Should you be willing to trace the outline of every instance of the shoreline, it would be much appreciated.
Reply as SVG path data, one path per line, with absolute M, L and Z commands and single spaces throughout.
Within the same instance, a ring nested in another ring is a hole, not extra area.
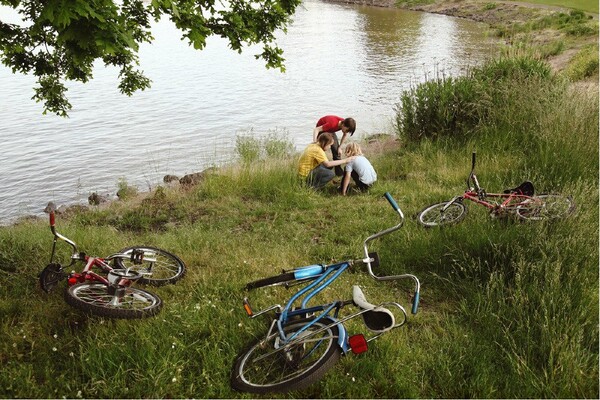
M 538 18 L 547 17 L 560 12 L 568 13 L 574 9 L 564 7 L 513 1 L 498 1 L 490 2 L 479 0 L 435 0 L 430 4 L 422 4 L 412 5 L 404 3 L 398 5 L 396 0 L 321 0 L 326 2 L 399 9 L 445 15 L 458 18 L 462 18 L 487 24 L 490 30 L 498 29 L 507 30 L 516 24 L 524 24 Z M 503 41 L 506 46 L 520 45 L 524 43 L 532 47 L 544 47 L 560 41 L 566 42 L 564 49 L 556 54 L 546 55 L 545 60 L 556 73 L 565 69 L 576 54 L 585 46 L 598 42 L 598 37 L 574 37 L 568 38 L 563 32 L 550 28 L 545 30 L 531 31 L 526 34 L 516 34 L 512 37 L 498 35 L 499 39 Z M 598 20 L 598 14 L 582 11 L 591 19 Z

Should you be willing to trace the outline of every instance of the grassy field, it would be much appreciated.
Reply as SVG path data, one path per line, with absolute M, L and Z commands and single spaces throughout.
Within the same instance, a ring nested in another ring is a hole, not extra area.
M 397 116 L 397 131 L 363 144 L 380 178 L 370 193 L 338 197 L 333 186 L 319 193 L 300 187 L 295 174 L 295 156 L 288 154 L 289 144 L 275 136 L 264 142 L 238 141 L 239 165 L 209 173 L 201 184 L 190 188 L 161 188 L 143 197 L 88 211 L 59 215 L 56 227 L 89 254 L 105 255 L 132 244 L 148 244 L 169 250 L 183 258 L 189 273 L 176 285 L 148 289 L 162 297 L 165 306 L 157 316 L 139 321 L 111 320 L 82 314 L 64 303 L 62 286 L 47 295 L 38 288 L 37 277 L 48 261 L 53 240 L 46 221 L 25 220 L 15 226 L 0 228 L 0 398 L 252 398 L 229 388 L 229 377 L 234 360 L 247 343 L 267 330 L 267 319 L 248 320 L 240 303 L 248 295 L 256 309 L 284 301 L 291 293 L 280 287 L 244 292 L 244 284 L 293 267 L 361 257 L 363 238 L 398 221 L 382 194 L 390 191 L 406 214 L 407 222 L 400 231 L 372 244 L 382 259 L 378 274 L 414 273 L 422 280 L 421 310 L 407 325 L 374 341 L 366 354 L 345 356 L 321 381 L 302 391 L 266 397 L 310 398 L 599 398 L 598 264 L 599 220 L 598 98 L 597 69 L 583 80 L 552 72 L 546 64 L 528 55 L 513 55 L 494 60 L 461 78 L 438 78 L 403 93 Z M 538 192 L 571 194 L 578 209 L 565 220 L 521 223 L 510 218 L 494 219 L 482 208 L 473 206 L 460 226 L 427 230 L 417 225 L 414 215 L 425 206 L 461 194 L 469 171 L 471 151 L 477 151 L 479 182 L 491 193 L 531 180 Z M 359 284 L 371 302 L 395 300 L 408 307 L 412 291 L 409 282 L 374 282 L 358 267 L 322 294 L 325 299 L 350 299 L 352 284 Z M 350 333 L 368 333 L 358 320 L 347 325 Z
M 528 0 L 527 3 L 537 4 L 544 5 L 549 5 L 581 10 L 588 12 L 594 13 L 598 14 L 599 5 L 598 1 L 594 0 Z

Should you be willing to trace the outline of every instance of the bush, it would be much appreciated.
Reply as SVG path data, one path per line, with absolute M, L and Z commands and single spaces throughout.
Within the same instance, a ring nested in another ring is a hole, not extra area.
M 252 128 L 246 136 L 238 136 L 236 139 L 236 146 L 235 150 L 244 165 L 250 164 L 264 158 L 280 159 L 285 158 L 294 152 L 294 144 L 289 140 L 287 132 L 281 132 L 277 130 L 269 131 L 266 137 L 261 140 L 253 134 Z
M 488 82 L 503 80 L 508 80 L 515 81 L 527 79 L 534 77 L 545 79 L 549 79 L 553 76 L 550 66 L 546 63 L 528 56 L 517 56 L 515 57 L 506 57 L 494 60 L 489 62 L 480 68 L 475 70 L 472 75 L 473 79 Z
M 243 164 L 248 164 L 254 162 L 260 159 L 261 148 L 260 144 L 260 140 L 254 137 L 250 136 L 237 136 L 235 149 Z
M 482 122 L 498 117 L 503 118 L 502 114 L 496 111 L 504 108 L 508 100 L 521 92 L 522 88 L 528 86 L 527 82 L 552 82 L 553 75 L 549 66 L 543 62 L 529 57 L 510 57 L 492 61 L 481 67 L 472 71 L 468 76 L 457 78 L 440 78 L 422 83 L 402 94 L 400 104 L 396 106 L 396 127 L 399 135 L 417 141 L 423 138 L 435 139 L 441 136 L 464 137 L 470 136 Z
M 572 60 L 564 71 L 564 74 L 572 81 L 578 81 L 598 73 L 599 67 L 599 58 L 598 53 L 599 49 L 597 44 L 584 47 Z
M 427 81 L 410 90 L 403 93 L 401 97 L 401 105 L 396 105 L 396 124 L 398 131 L 411 140 L 418 140 L 422 138 L 435 138 L 442 135 L 460 136 L 469 132 L 477 123 L 479 117 L 476 105 L 478 96 L 474 81 L 466 78 L 448 78 L 444 77 L 433 81 Z
M 267 158 L 285 158 L 294 152 L 294 144 L 289 140 L 287 132 L 280 133 L 276 130 L 270 132 L 264 140 L 264 145 L 265 151 Z
M 138 190 L 135 186 L 130 186 L 125 178 L 119 178 L 117 195 L 120 200 L 126 200 L 136 196 L 138 194 Z

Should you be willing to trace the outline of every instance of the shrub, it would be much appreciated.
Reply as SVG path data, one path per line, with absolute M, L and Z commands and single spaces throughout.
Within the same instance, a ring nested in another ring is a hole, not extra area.
M 459 78 L 440 78 L 422 83 L 401 95 L 401 103 L 396 106 L 396 127 L 399 135 L 417 141 L 423 138 L 435 139 L 441 136 L 463 137 L 470 136 L 482 122 L 490 123 L 492 127 L 501 124 L 512 128 L 518 119 L 511 117 L 513 113 L 521 117 L 523 113 L 531 111 L 527 107 L 539 103 L 523 100 L 532 97 L 537 98 L 533 93 L 544 88 L 543 82 L 553 83 L 553 75 L 549 66 L 545 63 L 530 57 L 507 57 L 492 61 L 479 68 L 472 71 L 468 76 Z
M 256 161 L 260 159 L 261 147 L 260 142 L 257 138 L 250 136 L 237 136 L 235 150 L 241 160 L 243 164 L 248 164 Z M 252 130 L 249 132 L 252 133 Z
M 443 77 L 433 81 L 427 81 L 410 90 L 403 93 L 401 97 L 401 105 L 396 105 L 396 123 L 398 131 L 411 140 L 418 140 L 425 137 L 434 138 L 441 135 L 461 136 L 468 132 L 477 124 L 478 117 L 476 105 L 478 96 L 474 81 L 466 78 Z
M 117 195 L 120 200 L 126 200 L 136 196 L 138 194 L 138 190 L 136 187 L 132 186 L 129 185 L 125 178 L 119 178 Z
M 285 158 L 294 152 L 294 144 L 289 140 L 287 132 L 280 133 L 276 130 L 270 132 L 264 140 L 264 147 L 267 158 Z
M 598 73 L 599 67 L 598 44 L 587 46 L 580 50 L 578 54 L 574 56 L 565 70 L 564 73 L 571 81 L 577 81 L 594 75 Z
M 489 62 L 480 68 L 473 71 L 473 75 L 474 79 L 488 82 L 502 80 L 521 80 L 536 77 L 544 79 L 549 79 L 553 76 L 550 66 L 544 62 L 528 56 L 518 56 L 516 57 L 506 57 L 497 59 Z
M 540 46 L 539 51 L 541 57 L 545 59 L 552 56 L 555 56 L 564 52 L 565 48 L 566 48 L 564 40 L 558 40 L 552 42 L 545 45 Z
M 246 136 L 237 136 L 235 150 L 244 165 L 248 165 L 264 158 L 280 159 L 285 158 L 294 152 L 294 145 L 289 139 L 286 131 L 281 132 L 277 130 L 271 131 L 262 140 L 255 135 L 251 129 Z

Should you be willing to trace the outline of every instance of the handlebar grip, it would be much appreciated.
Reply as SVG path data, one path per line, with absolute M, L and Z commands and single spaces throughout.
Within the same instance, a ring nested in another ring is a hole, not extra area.
M 399 206 L 398 205 L 389 192 L 385 192 L 384 196 L 388 201 L 391 205 L 395 211 L 397 211 L 399 210 Z
M 419 294 L 419 292 L 417 291 L 414 296 L 413 301 L 411 313 L 414 315 L 415 314 L 417 314 L 418 305 L 420 297 Z
M 472 169 L 476 168 L 475 167 L 476 161 L 476 153 L 475 150 L 472 154 Z
M 53 211 L 49 213 L 49 218 L 50 226 L 53 227 L 55 226 L 55 214 Z

